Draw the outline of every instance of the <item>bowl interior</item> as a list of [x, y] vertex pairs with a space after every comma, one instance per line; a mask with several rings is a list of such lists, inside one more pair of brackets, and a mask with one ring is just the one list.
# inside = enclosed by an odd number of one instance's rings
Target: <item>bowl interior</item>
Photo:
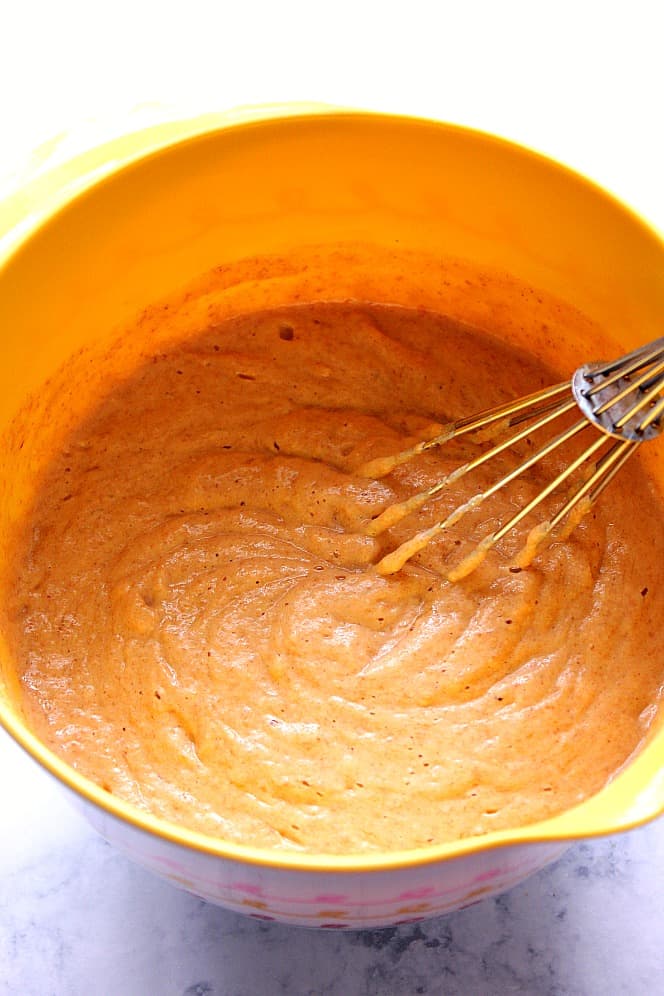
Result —
[[[442, 311], [527, 347], [532, 327], [545, 329], [541, 357], [564, 372], [606, 350], [609, 339], [617, 353], [658, 335], [664, 310], [664, 244], [634, 216], [584, 179], [534, 154], [488, 136], [428, 122], [355, 113], [327, 113], [248, 122], [185, 138], [119, 169], [53, 213], [7, 255], [0, 270], [0, 313], [5, 361], [0, 368], [0, 548], [5, 562], [11, 557], [13, 528], [32, 498], [41, 467], [58, 439], [88, 406], [102, 383], [124, 375], [147, 351], [220, 318], [256, 308], [311, 300], [375, 300]], [[659, 761], [664, 741], [661, 723], [646, 747], [607, 788], [581, 806], [538, 826], [494, 836], [503, 840], [546, 839], [607, 832], [647, 819], [664, 808], [664, 778]], [[107, 800], [33, 739], [22, 720], [11, 656], [0, 635], [0, 720], [47, 766], [72, 787], [124, 815], [122, 804]], [[664, 493], [664, 460], [648, 452], [644, 456]]]

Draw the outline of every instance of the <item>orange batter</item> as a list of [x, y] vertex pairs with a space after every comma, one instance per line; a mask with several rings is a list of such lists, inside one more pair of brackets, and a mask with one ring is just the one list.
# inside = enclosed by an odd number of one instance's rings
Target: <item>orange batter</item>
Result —
[[488, 532], [541, 487], [546, 467], [438, 538], [394, 576], [383, 577], [372, 568], [384, 552], [446, 514], [501, 469], [491, 464], [377, 538], [366, 535], [370, 520], [478, 452], [468, 439], [420, 456], [377, 482], [356, 473], [364, 462], [404, 449], [429, 426], [532, 391], [553, 379], [551, 372], [486, 336], [432, 314], [387, 307], [319, 304], [237, 317], [153, 360], [106, 398], [52, 461], [25, 530], [13, 591], [14, 635], [26, 709], [37, 734], [74, 766], [115, 794], [163, 817], [211, 834], [258, 846], [342, 853], [414, 847], [535, 821], [573, 805], [600, 788], [640, 744], [652, 720], [664, 677], [662, 505], [635, 460], [568, 540], [551, 545], [526, 570], [509, 569], [533, 522], [498, 546], [475, 573], [453, 585], [443, 577]]

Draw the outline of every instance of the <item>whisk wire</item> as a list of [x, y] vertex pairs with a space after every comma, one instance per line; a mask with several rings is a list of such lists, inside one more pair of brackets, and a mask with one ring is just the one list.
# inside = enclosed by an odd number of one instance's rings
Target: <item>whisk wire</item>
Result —
[[384, 457], [379, 457], [363, 464], [355, 471], [360, 475], [380, 479], [413, 458], [421, 454], [468, 433], [483, 430], [507, 420], [507, 427], [514, 427], [523, 421], [554, 410], [558, 407], [560, 396], [569, 392], [569, 385], [565, 382], [541, 390], [517, 400], [459, 419], [444, 426], [442, 432], [397, 453]]
[[[601, 438], [596, 440], [538, 493], [535, 497], [516, 513], [498, 530], [493, 534], [495, 543], [501, 539], [525, 517], [536, 508], [566, 480], [605, 443]], [[551, 444], [540, 451], [542, 456], [546, 455], [581, 431], [587, 428], [587, 424], [583, 421], [575, 424], [572, 429], [558, 437]], [[536, 454], [539, 460], [541, 454]]]
[[[659, 435], [664, 429], [664, 336], [614, 361], [583, 366], [576, 371], [571, 381], [546, 388], [516, 400], [450, 423], [442, 432], [394, 455], [370, 461], [357, 470], [369, 476], [384, 476], [414, 456], [470, 432], [491, 430], [490, 439], [503, 429], [527, 423], [526, 427], [447, 474], [434, 485], [401, 502], [386, 508], [367, 528], [374, 537], [417, 510], [451, 484], [547, 426], [578, 406], [583, 417], [564, 429], [500, 479], [452, 510], [444, 519], [414, 535], [380, 560], [375, 568], [382, 574], [394, 573], [437, 536], [587, 428], [601, 429], [594, 440], [502, 526], [483, 538], [463, 560], [446, 575], [453, 582], [469, 574], [483, 561], [489, 550], [579, 471], [583, 477], [555, 514], [532, 529], [516, 563], [527, 567], [545, 542], [556, 536], [565, 537], [571, 532], [643, 441]], [[591, 464], [584, 476], [582, 469]]]
[[659, 420], [664, 413], [664, 397], [658, 403], [654, 404], [650, 412], [643, 420], [641, 424], [642, 431], [644, 431], [660, 421]]
[[661, 358], [664, 347], [664, 336], [646, 345], [640, 347], [611, 362], [594, 364], [588, 368], [583, 368], [586, 377], [591, 381], [596, 377], [606, 378], [599, 384], [595, 385], [589, 389], [588, 394], [592, 395], [604, 387], [610, 386], [619, 380], [629, 376], [646, 365]]
[[[629, 381], [617, 394], [613, 395], [594, 409], [596, 415], [602, 414], [630, 396], [638, 389], [644, 393], [642, 398], [638, 400], [630, 410], [628, 415], [623, 417], [626, 421], [644, 407], [650, 403], [649, 393], [658, 383], [664, 371], [664, 362], [660, 362], [654, 368], [650, 368], [640, 377], [633, 381]], [[595, 393], [606, 388], [606, 382], [597, 386]], [[611, 383], [615, 384], [625, 379], [624, 375]], [[618, 428], [622, 424], [618, 420], [615, 424]]]
[[550, 530], [554, 530], [579, 503], [587, 494], [588, 498], [587, 511], [592, 506], [604, 489], [618, 472], [627, 460], [636, 450], [640, 444], [629, 441], [615, 443], [596, 464], [595, 470], [580, 487], [576, 490], [562, 507], [551, 519], [548, 524]]
[[[370, 523], [367, 530], [369, 535], [376, 536], [395, 524], [407, 515], [420, 508], [431, 498], [448, 486], [536, 432], [561, 415], [575, 408], [574, 400], [563, 402], [556, 402], [555, 407], [547, 406], [547, 412], [534, 422], [507, 439], [460, 466], [445, 476], [433, 486], [420, 492], [403, 502], [391, 506]], [[539, 414], [542, 410], [538, 408], [533, 414]], [[524, 464], [519, 472], [528, 469]], [[509, 483], [503, 479], [503, 483]], [[443, 528], [442, 523], [439, 528]]]

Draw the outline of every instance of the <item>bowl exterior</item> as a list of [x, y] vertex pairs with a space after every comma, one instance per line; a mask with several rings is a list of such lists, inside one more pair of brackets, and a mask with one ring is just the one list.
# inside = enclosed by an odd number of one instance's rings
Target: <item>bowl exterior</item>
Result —
[[107, 841], [132, 860], [172, 884], [210, 902], [257, 919], [325, 929], [364, 929], [416, 922], [467, 907], [509, 889], [560, 856], [568, 845], [558, 842], [526, 843], [481, 851], [459, 857], [402, 868], [350, 871], [302, 870], [230, 860], [159, 837], [114, 816], [86, 800], [71, 795], [89, 822]]

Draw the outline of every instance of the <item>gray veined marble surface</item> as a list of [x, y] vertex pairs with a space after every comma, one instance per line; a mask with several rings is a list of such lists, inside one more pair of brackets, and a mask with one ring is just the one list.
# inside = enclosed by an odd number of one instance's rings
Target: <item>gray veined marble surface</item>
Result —
[[575, 844], [560, 861], [504, 895], [443, 918], [393, 929], [343, 933], [314, 931], [257, 922], [203, 903], [131, 864], [93, 833], [65, 801], [56, 785], [0, 731], [0, 994], [15, 996], [330, 996], [499, 996], [506, 994], [550, 996], [664, 996], [664, 819], [622, 836]]

